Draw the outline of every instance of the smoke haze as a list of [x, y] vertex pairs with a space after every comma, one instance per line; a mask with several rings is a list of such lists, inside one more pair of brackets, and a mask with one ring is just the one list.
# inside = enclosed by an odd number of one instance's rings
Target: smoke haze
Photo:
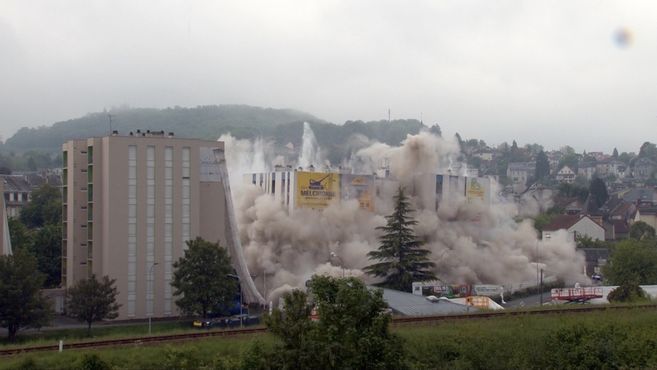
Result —
[[[568, 282], [585, 281], [586, 277], [580, 272], [584, 257], [576, 252], [574, 243], [568, 242], [566, 233], [553, 233], [551, 240], [537, 240], [537, 234], [530, 218], [517, 223], [515, 218], [531, 216], [550, 203], [549, 197], [524, 199], [517, 204], [497, 197], [493, 186], [490, 193], [494, 200], [490, 206], [481, 202], [466, 201], [465, 197], [450, 197], [435, 210], [435, 201], [428, 195], [435, 189], [423, 189], [419, 177], [424, 174], [435, 174], [459, 156], [458, 143], [424, 132], [407, 138], [399, 147], [393, 147], [379, 143], [371, 143], [344, 161], [357, 173], [372, 173], [383, 164], [389, 165], [391, 176], [399, 181], [382, 188], [375, 201], [375, 213], [360, 209], [357, 200], [336, 202], [323, 210], [298, 209], [290, 213], [285, 206], [255, 186], [243, 184], [241, 175], [233, 178], [235, 192], [239, 232], [250, 271], [256, 275], [256, 283], [269, 301], [290, 288], [301, 287], [315, 273], [339, 276], [343, 273], [352, 276], [361, 276], [368, 284], [377, 281], [362, 272], [362, 268], [370, 264], [367, 253], [378, 248], [380, 232], [375, 228], [386, 224], [384, 216], [392, 211], [392, 198], [399, 184], [412, 193], [413, 215], [418, 222], [415, 228], [417, 236], [426, 242], [425, 248], [431, 250], [431, 260], [436, 263], [435, 274], [446, 283], [482, 283], [511, 285], [535, 283], [537, 262], [547, 275], [562, 278]], [[222, 137], [226, 144], [227, 159], [231, 175], [271, 169], [266, 163], [274, 158], [271, 146], [226, 137]], [[301, 150], [301, 158], [309, 154]]]

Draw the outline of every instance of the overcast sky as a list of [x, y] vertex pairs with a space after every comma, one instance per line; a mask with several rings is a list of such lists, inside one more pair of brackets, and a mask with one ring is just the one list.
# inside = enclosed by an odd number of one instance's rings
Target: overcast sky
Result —
[[426, 124], [439, 123], [445, 133], [483, 139], [491, 145], [515, 139], [520, 143], [537, 142], [551, 149], [568, 144], [579, 150], [637, 151], [643, 141], [657, 141], [657, 1], [400, 1], [131, 1], [50, 1], [0, 0], [0, 134], [6, 139], [22, 126], [40, 126], [125, 104], [135, 107], [193, 106], [211, 104], [242, 104], [303, 110], [335, 123], [386, 118], [388, 107], [393, 118], [422, 118]]

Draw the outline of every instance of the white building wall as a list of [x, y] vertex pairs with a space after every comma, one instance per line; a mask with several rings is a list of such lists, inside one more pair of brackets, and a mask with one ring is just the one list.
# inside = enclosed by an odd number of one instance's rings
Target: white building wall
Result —
[[605, 241], [605, 231], [603, 227], [596, 223], [588, 217], [583, 217], [574, 225], [568, 229], [569, 235], [572, 236], [572, 240], [575, 240], [575, 236], [583, 236], [585, 235], [590, 237], [594, 240], [598, 240]]

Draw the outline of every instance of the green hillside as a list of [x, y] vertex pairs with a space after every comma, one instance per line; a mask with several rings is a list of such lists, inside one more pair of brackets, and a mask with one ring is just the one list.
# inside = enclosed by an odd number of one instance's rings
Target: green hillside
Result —
[[140, 108], [116, 109], [108, 112], [92, 113], [82, 117], [56, 123], [51, 126], [44, 126], [36, 128], [23, 128], [5, 142], [4, 149], [19, 152], [31, 150], [55, 151], [60, 149], [62, 143], [70, 139], [104, 135], [110, 133], [109, 114], [112, 118], [112, 129], [125, 133], [139, 129], [172, 131], [180, 137], [215, 138], [228, 131], [239, 137], [247, 137], [268, 134], [275, 125], [299, 121], [324, 122], [307, 113], [286, 109], [263, 108], [240, 105], [223, 105], [221, 106], [202, 106], [194, 108], [182, 108], [178, 107], [162, 109]]
[[56, 123], [51, 126], [44, 126], [36, 128], [22, 128], [2, 145], [2, 152], [19, 154], [39, 152], [53, 155], [61, 151], [61, 144], [70, 139], [107, 135], [110, 131], [109, 116], [112, 121], [112, 129], [124, 134], [138, 129], [174, 132], [177, 137], [216, 139], [223, 134], [230, 133], [235, 137], [252, 139], [258, 137], [273, 140], [281, 146], [291, 142], [297, 147], [301, 144], [304, 121], [309, 122], [317, 137], [319, 145], [327, 152], [332, 163], [338, 162], [354, 148], [350, 141], [354, 134], [360, 134], [370, 139], [395, 145], [405, 138], [407, 134], [416, 134], [424, 125], [416, 120], [376, 121], [371, 122], [349, 121], [342, 125], [336, 125], [325, 121], [310, 114], [294, 110], [265, 108], [242, 105], [220, 105], [189, 108], [178, 107], [162, 109], [138, 108], [114, 109], [108, 112], [91, 113], [82, 117]]

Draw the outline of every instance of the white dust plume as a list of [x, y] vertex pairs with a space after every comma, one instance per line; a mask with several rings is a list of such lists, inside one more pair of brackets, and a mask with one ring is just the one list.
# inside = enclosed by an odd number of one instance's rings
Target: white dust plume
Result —
[[[391, 178], [396, 179], [379, 188], [374, 213], [360, 209], [356, 200], [337, 202], [322, 210], [297, 209], [290, 213], [283, 205], [254, 186], [246, 186], [236, 196], [239, 231], [248, 265], [258, 287], [268, 300], [275, 298], [284, 290], [300, 287], [315, 273], [342, 276], [359, 276], [369, 283], [377, 281], [362, 272], [362, 268], [373, 262], [367, 259], [367, 253], [378, 248], [381, 233], [375, 228], [386, 224], [384, 216], [392, 212], [392, 197], [400, 184], [411, 194], [411, 201], [416, 211], [413, 215], [418, 222], [415, 228], [417, 236], [426, 242], [425, 247], [431, 251], [431, 260], [436, 263], [435, 273], [443, 282], [455, 284], [464, 283], [514, 284], [535, 281], [537, 263], [543, 268], [547, 276], [555, 276], [570, 282], [585, 281], [581, 271], [585, 260], [565, 234], [556, 233], [549, 241], [540, 241], [530, 219], [516, 222], [520, 215], [538, 211], [538, 207], [527, 211], [522, 204], [498, 201], [492, 188], [493, 203], [486, 204], [456, 196], [441, 202], [437, 211], [435, 201], [428, 194], [435, 189], [423, 188], [425, 182], [417, 181], [421, 176], [434, 174], [450, 165], [450, 158], [459, 158], [458, 143], [424, 132], [417, 135], [410, 135], [397, 147], [376, 142], [358, 151], [347, 161], [355, 173], [372, 174], [384, 163], [389, 166]], [[306, 147], [306, 137], [311, 144], [314, 138], [308, 125], [304, 125], [304, 142], [299, 165], [312, 164], [319, 152], [315, 141], [312, 147]], [[255, 154], [254, 146], [239, 143], [226, 147], [228, 153], [233, 147], [242, 150], [234, 163], [228, 154], [228, 166], [253, 166], [254, 159], [241, 158], [244, 152]]]

